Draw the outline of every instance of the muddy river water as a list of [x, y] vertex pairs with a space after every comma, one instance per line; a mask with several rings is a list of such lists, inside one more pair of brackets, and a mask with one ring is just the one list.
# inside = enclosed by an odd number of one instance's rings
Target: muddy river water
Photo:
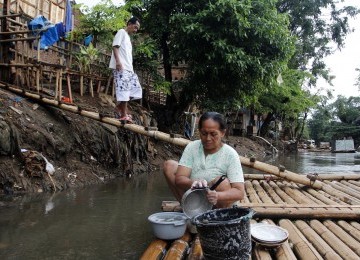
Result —
[[[15, 201], [17, 206], [0, 208], [0, 259], [138, 259], [153, 238], [152, 231], [147, 219], [150, 214], [160, 211], [161, 201], [173, 199], [160, 172], [154, 172], [129, 179], [119, 179], [111, 183], [73, 190], [69, 190], [54, 194], [40, 194], [15, 197], [4, 197], [0, 199]], [[300, 173], [355, 173], [360, 174], [360, 154], [303, 153], [297, 155], [283, 156], [266, 161], [274, 165], [283, 165], [289, 170]], [[250, 172], [248, 168], [243, 168], [246, 173]]]

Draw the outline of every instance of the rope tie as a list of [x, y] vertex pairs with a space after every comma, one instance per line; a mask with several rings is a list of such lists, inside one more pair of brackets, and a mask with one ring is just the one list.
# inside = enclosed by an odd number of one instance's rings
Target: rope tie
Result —
[[318, 175], [318, 173], [313, 173], [315, 174], [309, 174], [305, 176], [310, 180], [310, 186], [314, 186], [313, 185], [318, 178], [319, 173]]

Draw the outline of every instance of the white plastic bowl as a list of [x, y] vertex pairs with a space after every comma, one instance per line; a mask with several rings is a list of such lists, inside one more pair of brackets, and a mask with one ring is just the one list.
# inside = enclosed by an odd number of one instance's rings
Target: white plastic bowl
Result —
[[151, 222], [154, 235], [158, 238], [165, 240], [172, 240], [177, 239], [184, 235], [186, 228], [186, 222], [187, 218], [184, 213], [172, 212], [158, 212], [160, 213], [155, 213], [149, 216], [148, 219]]

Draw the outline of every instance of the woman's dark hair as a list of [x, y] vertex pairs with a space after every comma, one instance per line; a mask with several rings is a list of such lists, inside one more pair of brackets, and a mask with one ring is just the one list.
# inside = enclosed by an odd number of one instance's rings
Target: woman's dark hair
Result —
[[140, 20], [136, 17], [134, 16], [127, 21], [127, 25], [132, 24], [136, 24], [138, 21], [140, 24]]
[[224, 117], [222, 114], [215, 112], [205, 112], [200, 118], [199, 120], [198, 127], [200, 129], [202, 128], [203, 122], [209, 119], [211, 119], [218, 123], [219, 125], [220, 130], [222, 131], [226, 130], [226, 126]]

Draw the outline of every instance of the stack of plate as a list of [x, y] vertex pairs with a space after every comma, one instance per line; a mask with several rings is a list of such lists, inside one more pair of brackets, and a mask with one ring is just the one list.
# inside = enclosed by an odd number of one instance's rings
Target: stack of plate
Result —
[[284, 229], [278, 226], [264, 223], [257, 223], [255, 224], [251, 224], [251, 236], [253, 241], [263, 246], [268, 247], [276, 247], [287, 241], [289, 235], [286, 229]]

